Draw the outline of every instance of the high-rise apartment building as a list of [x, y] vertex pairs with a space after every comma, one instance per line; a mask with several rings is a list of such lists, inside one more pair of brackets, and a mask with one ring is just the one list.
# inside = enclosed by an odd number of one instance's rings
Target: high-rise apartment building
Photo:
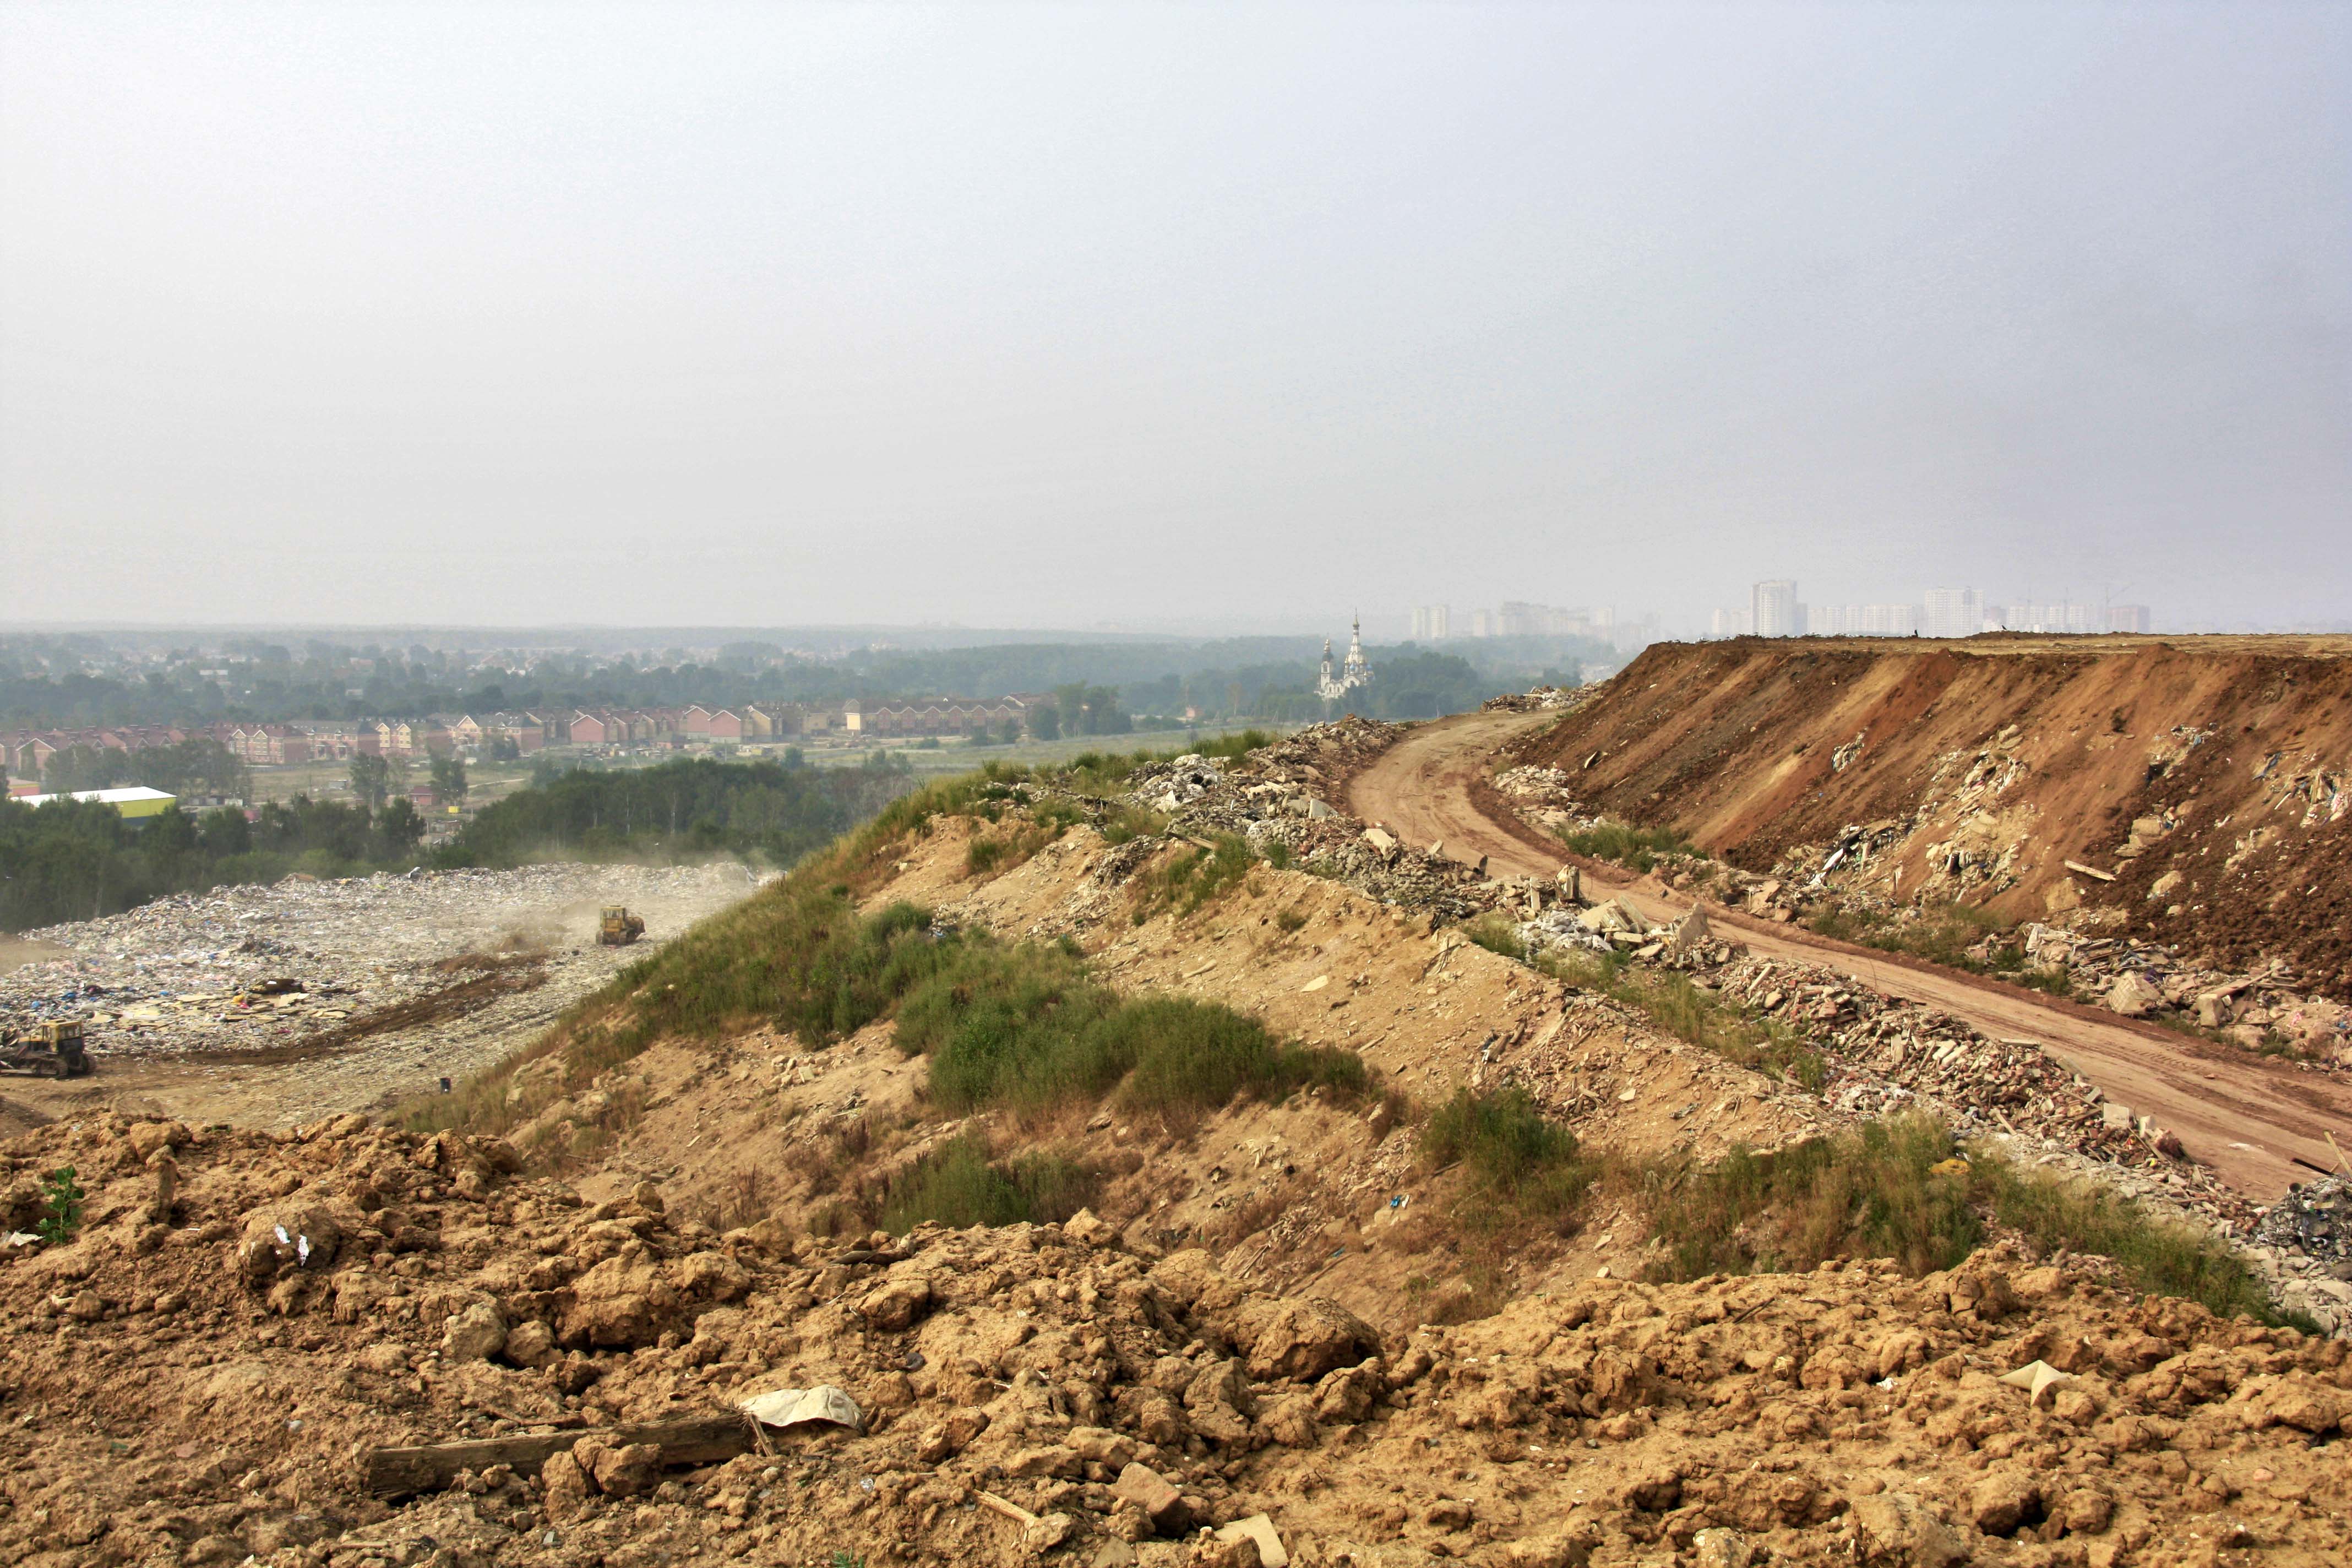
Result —
[[1750, 625], [1753, 634], [1761, 637], [1783, 637], [1802, 635], [1804, 631], [1801, 610], [1797, 598], [1797, 584], [1791, 580], [1777, 580], [1755, 584], [1751, 591]]
[[1934, 637], [1966, 637], [1984, 630], [1985, 610], [1980, 593], [1973, 588], [1929, 588], [1926, 593], [1918, 628], [1924, 636]]
[[1450, 635], [1450, 607], [1443, 605], [1416, 607], [1412, 614], [1412, 634], [1414, 640], [1421, 642], [1446, 640]]
[[2106, 631], [2114, 633], [2147, 634], [2152, 630], [2152, 620], [2149, 607], [2142, 605], [2109, 605], [2106, 611]]

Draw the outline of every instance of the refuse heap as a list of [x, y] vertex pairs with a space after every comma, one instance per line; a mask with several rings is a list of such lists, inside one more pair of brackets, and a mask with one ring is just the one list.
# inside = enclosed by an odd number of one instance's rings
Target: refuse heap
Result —
[[[647, 1183], [593, 1205], [492, 1141], [393, 1132], [347, 1116], [282, 1137], [106, 1118], [42, 1129], [11, 1145], [12, 1204], [34, 1171], [71, 1163], [90, 1191], [86, 1226], [69, 1245], [0, 1250], [0, 1338], [10, 1418], [0, 1428], [0, 1556], [39, 1568], [165, 1561], [312, 1568], [722, 1561], [1123, 1563], [1175, 1568], [1467, 1558], [1513, 1568], [1662, 1562], [1832, 1563], [2053, 1560], [2052, 1544], [2119, 1563], [2158, 1542], [2262, 1540], [2266, 1563], [2314, 1568], [2352, 1553], [2336, 1436], [2352, 1415], [2352, 1348], [2116, 1291], [2095, 1258], [2044, 1263], [1992, 1249], [1916, 1280], [1885, 1263], [1667, 1286], [1596, 1279], [1468, 1325], [1384, 1333], [1327, 1299], [1254, 1293], [1199, 1250], [1161, 1253], [1083, 1212], [1065, 1224], [816, 1240], [761, 1225], [717, 1235]], [[751, 1401], [805, 1418], [754, 1428], [741, 1409]]]
[[102, 1058], [278, 1047], [405, 1008], [467, 981], [446, 962], [462, 953], [508, 954], [583, 967], [583, 985], [625, 960], [623, 949], [569, 951], [582, 935], [564, 930], [563, 911], [573, 906], [668, 900], [707, 905], [751, 889], [751, 878], [739, 864], [684, 868], [551, 865], [504, 870], [415, 871], [326, 881], [306, 877], [161, 899], [119, 914], [25, 933], [35, 940], [72, 950], [70, 956], [26, 964], [0, 976], [0, 1028], [26, 1029], [52, 1018], [80, 1018], [92, 1053]]

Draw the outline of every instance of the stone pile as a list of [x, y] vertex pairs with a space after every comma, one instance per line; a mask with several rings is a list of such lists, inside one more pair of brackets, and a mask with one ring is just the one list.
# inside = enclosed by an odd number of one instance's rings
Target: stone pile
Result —
[[2292, 970], [2280, 961], [2255, 973], [2227, 973], [2182, 962], [2177, 946], [2129, 937], [2108, 937], [2031, 922], [2021, 929], [2023, 955], [2032, 966], [2064, 972], [2075, 992], [2127, 1016], [2176, 1016], [2221, 1033], [2250, 1049], [2284, 1048], [2313, 1061], [2352, 1067], [2352, 1008], [2294, 984]]

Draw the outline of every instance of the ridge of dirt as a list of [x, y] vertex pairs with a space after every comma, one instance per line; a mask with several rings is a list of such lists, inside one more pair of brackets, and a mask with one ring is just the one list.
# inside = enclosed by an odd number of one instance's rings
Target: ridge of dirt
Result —
[[1675, 827], [1733, 865], [1760, 872], [1796, 858], [1816, 866], [1857, 828], [1871, 833], [1872, 853], [1841, 866], [1832, 882], [1904, 900], [1966, 900], [2013, 921], [2049, 918], [2179, 943], [2224, 971], [2284, 959], [2306, 984], [2352, 996], [2352, 659], [2338, 638], [2003, 639], [1939, 642], [1918, 639], [1757, 639], [1654, 645], [1599, 691], [1517, 749], [1518, 760], [1573, 773], [1580, 797], [1629, 821]]

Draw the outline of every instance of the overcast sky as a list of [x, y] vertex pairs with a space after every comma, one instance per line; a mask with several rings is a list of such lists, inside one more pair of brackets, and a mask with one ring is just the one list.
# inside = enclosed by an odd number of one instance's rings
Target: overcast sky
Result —
[[0, 5], [0, 620], [703, 623], [946, 620], [990, 626], [1328, 625], [1356, 605], [1385, 625], [1414, 603], [1610, 603], [1688, 625], [1761, 576], [1794, 576], [1812, 604], [1912, 599], [1927, 584], [2155, 605], [2161, 624], [2352, 616], [2352, 6], [1666, 5], [1439, 6]]

